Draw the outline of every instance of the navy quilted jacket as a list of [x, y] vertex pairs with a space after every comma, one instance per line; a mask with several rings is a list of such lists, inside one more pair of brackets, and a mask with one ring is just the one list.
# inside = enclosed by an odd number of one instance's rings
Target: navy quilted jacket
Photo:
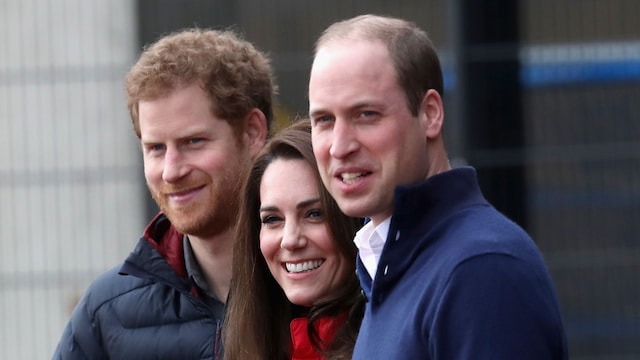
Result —
[[182, 235], [175, 230], [164, 215], [160, 214], [149, 226], [135, 248], [123, 264], [104, 273], [92, 283], [74, 310], [55, 351], [53, 359], [216, 359], [219, 351], [221, 318], [217, 318], [206, 304], [197, 295], [187, 278], [182, 245]]

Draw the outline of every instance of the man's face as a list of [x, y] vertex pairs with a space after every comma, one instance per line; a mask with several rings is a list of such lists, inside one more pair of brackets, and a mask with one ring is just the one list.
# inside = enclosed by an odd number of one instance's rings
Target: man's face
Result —
[[376, 225], [392, 214], [394, 189], [398, 185], [413, 183], [426, 178], [428, 165], [426, 145], [426, 126], [423, 114], [414, 117], [408, 108], [405, 94], [397, 83], [396, 74], [385, 46], [380, 42], [343, 40], [331, 42], [320, 48], [315, 57], [311, 72], [309, 88], [310, 115], [312, 122], [312, 141], [322, 180], [343, 211], [350, 216], [370, 217]]
[[161, 209], [180, 232], [195, 236], [210, 236], [228, 230], [236, 219], [241, 171], [250, 161], [247, 149], [235, 134], [228, 122], [218, 118], [212, 114], [206, 93], [196, 84], [187, 87], [176, 89], [163, 98], [139, 102], [139, 113], [145, 176], [149, 190]]

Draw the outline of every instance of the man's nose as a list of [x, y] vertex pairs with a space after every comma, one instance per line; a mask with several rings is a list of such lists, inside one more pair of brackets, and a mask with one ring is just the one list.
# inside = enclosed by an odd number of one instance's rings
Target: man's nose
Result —
[[329, 151], [331, 156], [338, 159], [344, 158], [358, 149], [359, 145], [356, 138], [353, 126], [346, 121], [341, 119], [336, 119], [334, 125], [332, 132], [331, 146]]
[[184, 176], [188, 173], [188, 165], [184, 156], [178, 149], [172, 148], [167, 148], [164, 159], [163, 175], [162, 176], [164, 181], [171, 183], [175, 182]]

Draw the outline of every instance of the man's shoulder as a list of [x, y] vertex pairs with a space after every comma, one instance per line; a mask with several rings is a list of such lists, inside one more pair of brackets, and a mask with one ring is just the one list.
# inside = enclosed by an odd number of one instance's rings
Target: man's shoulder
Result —
[[[140, 276], [122, 274], [121, 264], [101, 274], [93, 281], [76, 307], [66, 328], [58, 351], [81, 351], [91, 355], [83, 358], [106, 358], [107, 352], [109, 358], [206, 358], [214, 353], [214, 340], [220, 319], [216, 318], [207, 308], [204, 302], [199, 301], [188, 292], [180, 289], [150, 274]], [[176, 346], [176, 339], [180, 339], [180, 345]]]
[[106, 271], [101, 274], [90, 284], [85, 293], [84, 297], [88, 308], [97, 309], [104, 304], [131, 292], [150, 285], [151, 281], [143, 279], [133, 276], [123, 275], [119, 273], [122, 263]]

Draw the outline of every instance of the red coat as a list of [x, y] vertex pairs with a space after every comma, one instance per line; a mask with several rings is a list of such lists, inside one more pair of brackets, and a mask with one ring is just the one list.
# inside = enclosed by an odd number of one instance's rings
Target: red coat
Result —
[[[290, 328], [292, 341], [292, 353], [291, 360], [324, 360], [325, 358], [318, 353], [312, 345], [307, 333], [308, 319], [307, 317], [293, 319], [290, 324]], [[325, 317], [316, 321], [314, 325], [318, 334], [325, 344], [329, 344], [344, 321], [346, 317], [345, 315], [336, 317]]]

